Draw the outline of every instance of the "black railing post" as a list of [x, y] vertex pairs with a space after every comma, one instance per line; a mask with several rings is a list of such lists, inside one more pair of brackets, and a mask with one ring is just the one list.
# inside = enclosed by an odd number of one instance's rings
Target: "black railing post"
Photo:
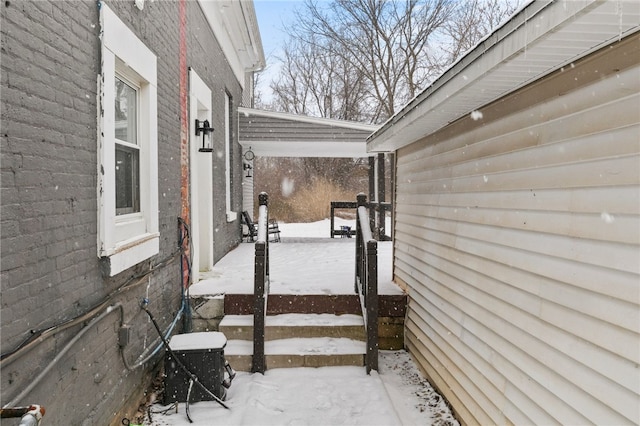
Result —
[[366, 276], [366, 286], [362, 286], [366, 289], [365, 299], [367, 322], [366, 321], [367, 334], [366, 371], [368, 375], [372, 369], [378, 371], [378, 302], [377, 279], [377, 241], [367, 241], [366, 260], [367, 269]]
[[386, 194], [385, 187], [385, 154], [379, 153], [377, 157], [377, 193], [376, 198], [377, 206], [375, 219], [374, 238], [379, 241], [382, 239], [385, 231], [385, 211], [382, 206], [385, 201]]
[[377, 242], [373, 236], [368, 208], [370, 208], [372, 203], [367, 203], [365, 194], [359, 194], [357, 198], [356, 235], [356, 248], [355, 289], [359, 297], [366, 330], [366, 346], [365, 363], [367, 375], [372, 370], [378, 370], [378, 293], [377, 287], [378, 281]]
[[255, 245], [255, 256], [254, 301], [253, 347], [252, 368], [252, 372], [264, 373], [265, 369], [264, 332], [265, 328], [265, 301], [266, 303], [265, 292], [266, 276], [265, 276], [267, 242], [258, 241]]
[[266, 265], [265, 267], [266, 275], [269, 276], [269, 246], [268, 225], [269, 221], [268, 216], [268, 194], [264, 192], [261, 192], [258, 197], [259, 201], [259, 206], [265, 206], [267, 214], [266, 214], [267, 236], [265, 239], [266, 245]]
[[362, 257], [364, 250], [362, 234], [360, 225], [360, 221], [358, 219], [358, 207], [362, 206], [366, 206], [367, 202], [366, 203], [367, 198], [365, 194], [361, 193], [357, 194], [356, 209], [356, 251], [355, 274], [354, 291], [359, 294], [358, 282], [362, 276]]
[[330, 237], [333, 238], [334, 238], [335, 233], [334, 228], [334, 223], [335, 203], [333, 202], [331, 202], [330, 217]]
[[257, 240], [255, 244], [254, 287], [254, 313], [253, 343], [252, 372], [264, 374], [266, 369], [265, 354], [265, 335], [266, 307], [268, 298], [269, 286], [269, 254], [268, 221], [268, 195], [264, 192], [259, 194], [259, 207], [258, 230]]

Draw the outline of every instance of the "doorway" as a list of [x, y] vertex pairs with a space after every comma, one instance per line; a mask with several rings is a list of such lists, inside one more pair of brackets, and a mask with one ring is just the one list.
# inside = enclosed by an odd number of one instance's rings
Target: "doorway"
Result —
[[196, 120], [200, 123], [212, 121], [212, 91], [191, 67], [189, 71], [190, 83], [190, 159], [191, 232], [192, 248], [192, 282], [198, 282], [200, 273], [211, 270], [213, 263], [214, 228], [213, 223], [213, 152], [200, 152], [200, 148], [208, 143], [211, 147], [213, 143], [210, 132], [197, 131]]

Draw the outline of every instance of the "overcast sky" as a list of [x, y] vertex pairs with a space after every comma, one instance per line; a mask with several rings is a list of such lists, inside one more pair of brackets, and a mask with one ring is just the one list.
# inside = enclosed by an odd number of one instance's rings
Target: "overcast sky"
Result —
[[302, 0], [254, 0], [254, 5], [258, 21], [265, 56], [267, 64], [267, 70], [263, 71], [261, 82], [259, 89], [263, 94], [263, 98], [266, 102], [270, 97], [269, 83], [278, 74], [278, 67], [274, 65], [275, 61], [274, 56], [279, 56], [281, 48], [287, 37], [283, 28], [294, 19], [293, 10], [303, 4]]
[[302, 1], [290, 0], [255, 0], [254, 3], [264, 49], [265, 56], [269, 56], [274, 52], [279, 49], [286, 37], [286, 35], [283, 30], [284, 25], [293, 20], [293, 11], [296, 6], [302, 5]]

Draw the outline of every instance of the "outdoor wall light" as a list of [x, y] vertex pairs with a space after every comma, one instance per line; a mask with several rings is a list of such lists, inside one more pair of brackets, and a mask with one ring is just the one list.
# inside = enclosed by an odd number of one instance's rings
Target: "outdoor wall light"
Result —
[[[209, 134], [215, 130], [210, 125], [208, 120], [201, 121], [197, 119], [195, 121], [195, 135], [198, 136], [202, 133], [202, 148], [199, 149], [199, 152], [213, 152], [213, 148], [211, 146], [211, 138]], [[209, 146], [206, 146], [206, 143], [207, 135], [209, 140]]]
[[243, 163], [243, 169], [248, 171], [247, 172], [246, 177], [249, 178], [251, 178], [252, 177], [251, 172], [252, 168], [251, 164], [247, 163]]

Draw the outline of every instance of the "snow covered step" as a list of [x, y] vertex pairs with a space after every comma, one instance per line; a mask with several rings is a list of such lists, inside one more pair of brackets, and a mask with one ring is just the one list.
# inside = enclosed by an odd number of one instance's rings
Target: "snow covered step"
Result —
[[[273, 340], [265, 342], [266, 369], [281, 368], [336, 366], [363, 366], [366, 349], [366, 345], [363, 341], [346, 338], [320, 337], [313, 338], [296, 338]], [[253, 342], [248, 340], [228, 340], [224, 351], [225, 357], [230, 363], [233, 368], [239, 371], [250, 371], [253, 351]]]
[[[281, 339], [325, 337], [338, 338], [345, 338], [365, 341], [364, 321], [361, 316], [349, 314], [340, 315], [324, 314], [282, 314], [266, 316], [265, 337], [266, 341]], [[226, 315], [220, 323], [219, 330], [225, 334], [229, 340], [244, 340], [253, 341], [253, 315]]]

